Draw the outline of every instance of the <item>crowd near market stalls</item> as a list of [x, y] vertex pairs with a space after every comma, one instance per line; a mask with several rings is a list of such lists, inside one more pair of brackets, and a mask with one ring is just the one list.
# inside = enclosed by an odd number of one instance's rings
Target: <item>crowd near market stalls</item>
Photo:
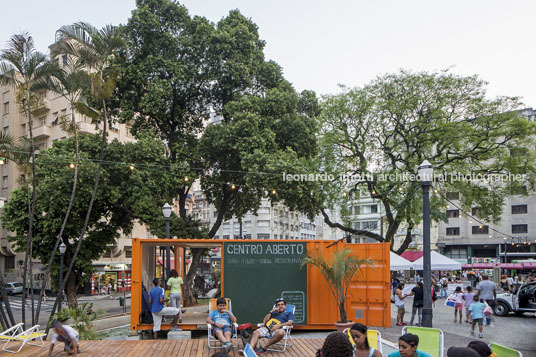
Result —
[[[187, 248], [221, 249], [221, 296], [231, 298], [233, 312], [237, 317], [239, 323], [256, 323], [262, 321], [267, 309], [272, 307], [276, 298], [283, 297], [291, 304], [296, 306], [295, 317], [295, 329], [333, 329], [334, 324], [338, 319], [338, 310], [337, 305], [324, 278], [318, 270], [310, 266], [300, 267], [301, 261], [307, 251], [321, 250], [326, 255], [343, 248], [351, 250], [352, 254], [364, 259], [368, 259], [371, 263], [362, 266], [359, 272], [354, 275], [346, 304], [349, 319], [366, 324], [368, 326], [391, 327], [389, 280], [390, 251], [387, 243], [348, 244], [344, 242], [324, 241], [280, 240], [213, 240], [191, 239], [133, 239], [131, 321], [131, 330], [151, 330], [153, 325], [140, 324], [139, 317], [142, 307], [142, 286], [151, 288], [153, 279], [158, 276], [156, 268], [157, 252], [161, 247], [172, 246], [172, 255], [176, 257], [174, 267], [183, 279], [187, 273], [180, 262]], [[187, 311], [182, 317], [183, 323], [178, 326], [184, 330], [206, 329], [205, 320], [208, 314], [192, 313]], [[171, 325], [163, 324], [162, 329], [171, 329]]]

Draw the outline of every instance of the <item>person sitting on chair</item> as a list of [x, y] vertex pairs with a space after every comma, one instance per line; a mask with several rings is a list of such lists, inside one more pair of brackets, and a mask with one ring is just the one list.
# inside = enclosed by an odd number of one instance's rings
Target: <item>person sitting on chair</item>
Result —
[[416, 334], [407, 333], [399, 337], [398, 343], [399, 347], [399, 351], [391, 352], [387, 357], [432, 357], [429, 353], [422, 351], [418, 350], [419, 338]]
[[55, 346], [56, 342], [64, 342], [65, 346], [65, 351], [70, 355], [76, 356], [80, 351], [79, 344], [78, 346], [79, 333], [71, 327], [67, 325], [63, 325], [60, 321], [54, 320], [51, 325], [52, 328], [54, 328], [56, 333], [53, 335], [50, 346], [48, 356], [52, 356], [52, 353]]
[[284, 326], [293, 326], [294, 316], [293, 312], [286, 311], [286, 301], [282, 298], [278, 298], [275, 304], [275, 308], [269, 311], [263, 319], [264, 326], [254, 331], [250, 343], [253, 348], [255, 348], [259, 339], [262, 338], [269, 338], [269, 340], [264, 347], [260, 346], [254, 350], [258, 354], [266, 352], [267, 347], [280, 341], [285, 336]]
[[211, 311], [206, 321], [213, 326], [212, 330], [212, 334], [223, 344], [226, 352], [229, 352], [233, 347], [231, 343], [232, 331], [232, 323], [236, 323], [237, 319], [232, 313], [232, 312], [226, 309], [227, 304], [225, 298], [219, 297], [216, 302], [217, 306], [217, 310]]

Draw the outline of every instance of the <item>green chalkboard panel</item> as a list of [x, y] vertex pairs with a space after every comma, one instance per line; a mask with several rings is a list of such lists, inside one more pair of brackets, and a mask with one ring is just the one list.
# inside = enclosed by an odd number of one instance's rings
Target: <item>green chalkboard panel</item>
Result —
[[306, 243], [277, 241], [271, 242], [224, 242], [224, 296], [232, 299], [232, 310], [240, 323], [249, 322], [253, 323], [262, 322], [263, 318], [273, 306], [277, 297], [285, 297], [288, 304], [296, 305], [296, 319], [295, 324], [307, 324], [306, 308], [307, 304], [307, 277], [306, 268], [300, 269], [300, 262], [306, 251]]

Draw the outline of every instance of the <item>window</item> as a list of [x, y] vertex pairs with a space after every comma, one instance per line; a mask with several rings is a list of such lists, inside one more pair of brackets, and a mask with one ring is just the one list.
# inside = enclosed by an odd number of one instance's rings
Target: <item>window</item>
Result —
[[3, 113], [4, 115], [9, 114], [9, 102], [5, 102], [4, 104]]
[[467, 259], [467, 252], [465, 247], [445, 247], [444, 251], [444, 255], [452, 259]]
[[473, 207], [472, 210], [472, 215], [475, 216], [479, 216], [479, 207]]
[[53, 125], [57, 125], [58, 123], [58, 112], [54, 112], [52, 116], [53, 119], [52, 124]]
[[518, 233], [528, 233], [528, 225], [526, 224], [514, 224], [516, 225], [512, 225], [512, 232], [513, 234]]
[[223, 235], [223, 239], [228, 239], [231, 237], [228, 235]]
[[472, 226], [472, 234], [488, 234], [489, 230], [488, 226], [478, 225], [480, 226]]
[[6, 175], [7, 176], [3, 176], [2, 185], [3, 188], [8, 188], [8, 176]]
[[15, 268], [15, 256], [4, 256], [4, 269], [7, 270], [14, 270]]
[[258, 220], [257, 222], [257, 226], [260, 227], [269, 227], [270, 225], [270, 221], [268, 220]]
[[453, 210], [447, 210], [447, 217], [450, 218], [458, 218], [459, 216], [459, 210], [457, 209]]
[[22, 124], [21, 127], [21, 135], [26, 135], [26, 124]]
[[364, 214], [377, 213], [377, 205], [364, 205], [362, 208], [363, 215]]
[[377, 229], [377, 221], [363, 221], [362, 224], [363, 230], [372, 230]]
[[514, 195], [526, 195], [528, 194], [528, 190], [526, 186], [515, 186], [511, 188], [511, 194]]
[[125, 257], [128, 258], [132, 258], [132, 250], [133, 249], [129, 248], [125, 250]]
[[446, 235], [449, 236], [460, 235], [460, 228], [458, 227], [449, 227], [451, 228], [446, 228]]
[[257, 234], [257, 239], [270, 239], [270, 234]]
[[446, 196], [447, 199], [450, 200], [458, 200], [459, 198], [459, 192], [448, 192]]
[[102, 257], [105, 258], [111, 258], [111, 252], [110, 250], [107, 250], [103, 253]]
[[46, 125], [46, 116], [41, 117], [39, 118], [39, 122], [40, 126], [42, 126]]
[[524, 205], [512, 205], [511, 209], [511, 213], [514, 214], [524, 214], [528, 213], [528, 207], [525, 203]]

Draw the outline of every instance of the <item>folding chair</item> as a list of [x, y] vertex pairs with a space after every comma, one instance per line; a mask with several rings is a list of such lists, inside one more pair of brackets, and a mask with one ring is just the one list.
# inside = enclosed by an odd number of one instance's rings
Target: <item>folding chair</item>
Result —
[[381, 334], [378, 330], [374, 330], [368, 329], [367, 332], [367, 336], [369, 344], [369, 346], [374, 348], [378, 350], [383, 356], [382, 343], [382, 339]]
[[22, 326], [24, 325], [22, 322], [16, 325], [15, 325], [1, 333], [0, 334], [0, 338], [2, 338], [14, 336], [23, 331]]
[[432, 328], [409, 326], [407, 326], [402, 329], [402, 334], [409, 333], [415, 334], [419, 337], [419, 341], [418, 350], [420, 350], [429, 353], [433, 357], [443, 357], [444, 343], [444, 337], [443, 333], [440, 329]]
[[522, 353], [514, 349], [495, 343], [490, 343], [489, 346], [492, 352], [501, 357], [523, 357]]
[[[209, 349], [216, 349], [226, 347], [214, 336], [212, 336], [212, 325], [207, 323], [208, 337], [208, 343]], [[238, 346], [237, 335], [238, 324], [233, 322], [232, 327], [232, 331], [231, 342], [234, 348]], [[209, 313], [217, 309], [217, 299], [209, 299]], [[231, 299], [225, 297], [226, 303], [226, 309], [232, 312], [232, 306]], [[234, 343], [232, 342], [234, 338]]]
[[[282, 328], [284, 332], [284, 335], [283, 339], [279, 342], [271, 346], [276, 346], [279, 348], [267, 348], [265, 349], [269, 351], [280, 352], [285, 352], [287, 347], [293, 346], [292, 345], [292, 338], [290, 334], [291, 334], [292, 326], [283, 326]], [[286, 311], [289, 312], [295, 313], [295, 305], [286, 304]], [[261, 327], [265, 325], [261, 323], [262, 324], [257, 324], [258, 327]], [[269, 337], [261, 337], [264, 338], [271, 338]], [[274, 307], [272, 308], [275, 308], [275, 304]]]
[[243, 354], [244, 357], [256, 357], [258, 356], [255, 352], [253, 348], [252, 348], [250, 344], [246, 343], [244, 347]]
[[[44, 347], [45, 345], [42, 337], [47, 335], [39, 332], [39, 325], [36, 325], [22, 332], [22, 324], [13, 327], [16, 327], [20, 325], [20, 332], [11, 336], [7, 335], [0, 335], [0, 339], [6, 341], [2, 349], [4, 351], [12, 353], [18, 353], [24, 346], [27, 342], [30, 345], [40, 347]], [[10, 342], [22, 342], [22, 343], [18, 350], [11, 350], [7, 348]], [[35, 340], [40, 339], [40, 344], [32, 343], [31, 341]]]
[[[367, 332], [367, 337], [369, 344], [370, 347], [375, 349], [380, 351], [379, 352], [383, 355], [381, 334], [378, 330], [374, 330], [368, 329]], [[349, 328], [347, 328], [343, 330], [343, 334], [348, 334]]]

